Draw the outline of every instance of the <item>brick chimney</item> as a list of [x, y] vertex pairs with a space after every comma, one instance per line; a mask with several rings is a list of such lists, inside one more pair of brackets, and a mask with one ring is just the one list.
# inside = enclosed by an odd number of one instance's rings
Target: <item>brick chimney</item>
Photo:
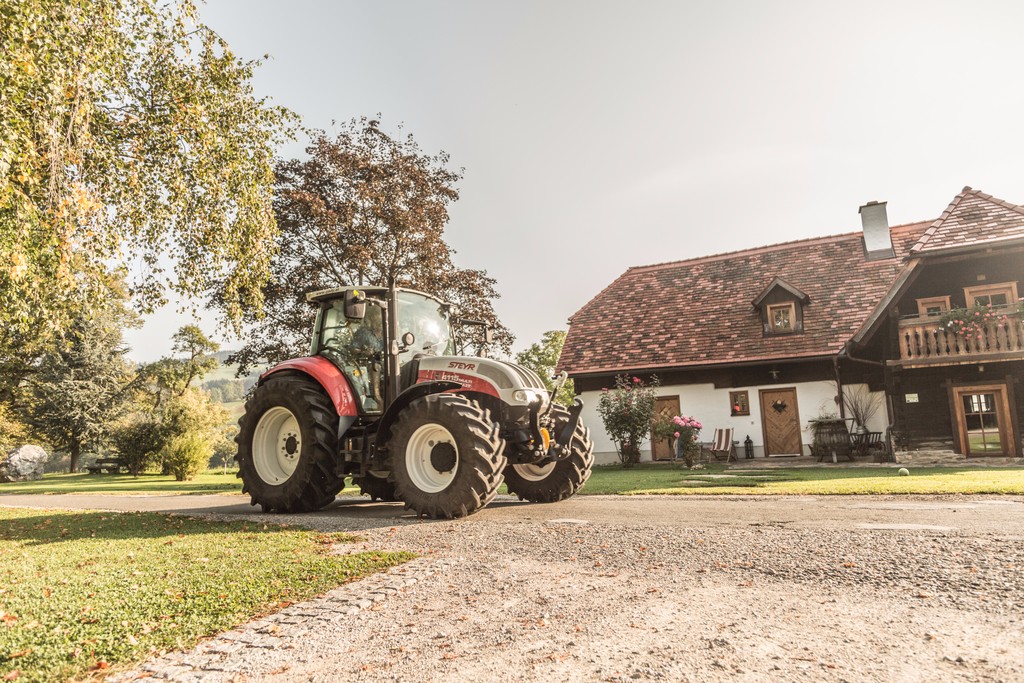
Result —
[[891, 239], [886, 210], [886, 202], [871, 201], [859, 208], [862, 221], [865, 254], [866, 260], [871, 261], [895, 257]]

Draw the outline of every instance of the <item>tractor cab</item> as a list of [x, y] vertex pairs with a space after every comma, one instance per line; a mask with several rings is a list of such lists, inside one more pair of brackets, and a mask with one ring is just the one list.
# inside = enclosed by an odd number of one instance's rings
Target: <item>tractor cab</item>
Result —
[[308, 298], [320, 305], [310, 354], [325, 356], [346, 375], [363, 413], [376, 414], [383, 412], [398, 393], [416, 382], [418, 361], [424, 356], [452, 355], [455, 347], [449, 306], [428, 295], [412, 290], [377, 288], [341, 288], [311, 293]]

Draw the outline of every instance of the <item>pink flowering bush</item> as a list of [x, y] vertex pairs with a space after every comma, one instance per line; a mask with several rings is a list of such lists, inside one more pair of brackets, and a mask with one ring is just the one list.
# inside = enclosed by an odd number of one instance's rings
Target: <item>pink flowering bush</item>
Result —
[[694, 456], [699, 453], [699, 445], [698, 440], [702, 425], [699, 421], [692, 417], [684, 416], [673, 416], [672, 421], [676, 443], [676, 456], [683, 459], [688, 467], [694, 467]]
[[638, 377], [620, 375], [615, 378], [615, 387], [603, 390], [597, 406], [597, 410], [602, 419], [606, 431], [616, 446], [620, 461], [627, 468], [639, 462], [641, 446], [651, 433], [655, 402], [655, 390], [660, 384], [656, 376], [652, 376], [649, 383], [645, 383]]
[[942, 316], [939, 321], [939, 325], [955, 334], [974, 341], [978, 347], [984, 347], [986, 334], [996, 325], [1011, 324], [1011, 317], [1024, 312], [1024, 299], [1016, 303], [1005, 306], [976, 305], [970, 308], [953, 309]]

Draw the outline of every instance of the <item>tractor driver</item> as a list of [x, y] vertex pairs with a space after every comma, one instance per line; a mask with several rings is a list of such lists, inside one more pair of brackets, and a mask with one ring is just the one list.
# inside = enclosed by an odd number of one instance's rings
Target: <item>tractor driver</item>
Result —
[[358, 359], [357, 364], [366, 367], [368, 383], [363, 403], [365, 408], [371, 411], [379, 409], [382, 403], [380, 370], [381, 354], [383, 347], [382, 317], [380, 309], [374, 307], [369, 309], [366, 315], [352, 335], [351, 347], [354, 358]]

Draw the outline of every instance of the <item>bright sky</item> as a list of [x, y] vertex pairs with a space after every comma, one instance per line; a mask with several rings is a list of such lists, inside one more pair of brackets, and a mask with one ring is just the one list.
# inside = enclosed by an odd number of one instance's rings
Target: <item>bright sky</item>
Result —
[[[499, 283], [498, 314], [517, 337], [516, 352], [538, 340], [546, 329], [565, 329], [567, 318], [629, 267], [861, 229], [857, 207], [870, 200], [888, 201], [890, 225], [935, 218], [965, 184], [1015, 203], [1024, 203], [1024, 39], [1024, 2], [730, 1], [711, 2], [558, 0], [452, 1], [209, 0], [200, 15], [244, 58], [271, 55], [255, 80], [258, 91], [299, 114], [307, 126], [330, 129], [331, 121], [381, 113], [382, 128], [393, 133], [400, 122], [428, 154], [444, 149], [465, 174], [446, 234], [459, 266], [486, 269]], [[170, 352], [169, 335], [192, 318], [166, 311], [129, 336], [135, 359], [150, 361]], [[302, 143], [281, 151], [287, 157], [303, 156]]]

